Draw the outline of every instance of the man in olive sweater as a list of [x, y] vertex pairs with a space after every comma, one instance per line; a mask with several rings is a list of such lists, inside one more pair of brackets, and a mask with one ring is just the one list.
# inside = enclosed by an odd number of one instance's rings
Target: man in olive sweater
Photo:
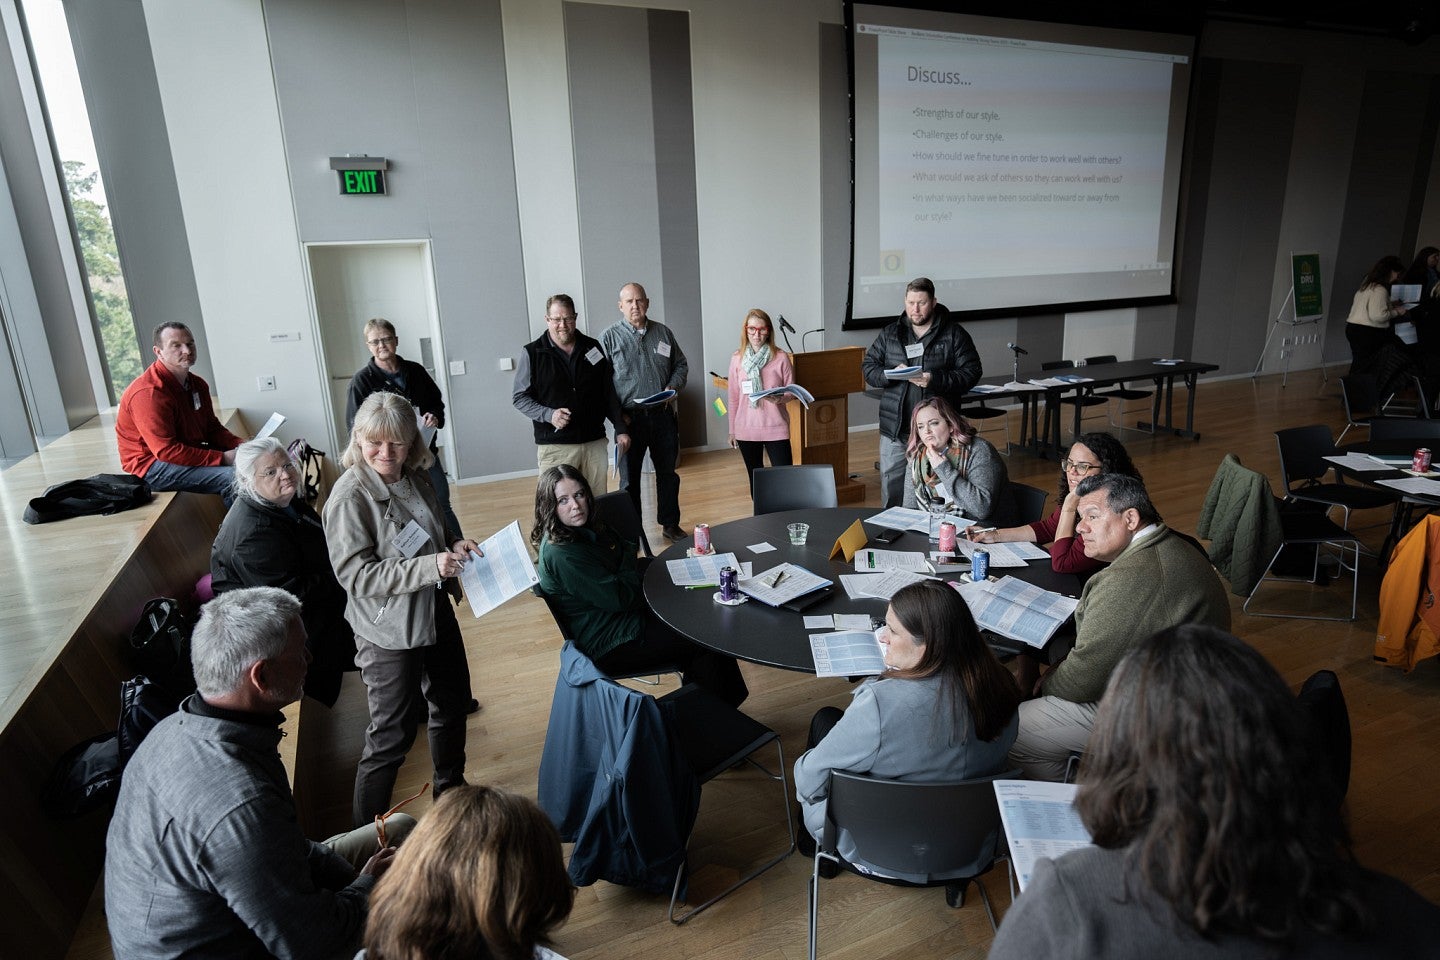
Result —
[[1019, 733], [1010, 753], [1010, 762], [1032, 779], [1058, 781], [1064, 777], [1068, 756], [1084, 750], [1097, 706], [1116, 664], [1135, 642], [1164, 629], [1186, 623], [1208, 625], [1229, 631], [1230, 609], [1225, 589], [1205, 554], [1194, 543], [1165, 527], [1139, 478], [1109, 474], [1086, 478], [1078, 487], [1080, 520], [1076, 528], [1088, 556], [1111, 564], [1088, 580], [1075, 613], [1077, 635], [1074, 649], [1036, 683], [1035, 698], [1021, 704]]

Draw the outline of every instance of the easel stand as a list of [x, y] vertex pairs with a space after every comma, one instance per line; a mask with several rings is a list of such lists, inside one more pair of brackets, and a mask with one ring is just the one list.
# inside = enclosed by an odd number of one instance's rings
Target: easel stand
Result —
[[[1293, 285], [1272, 322], [1252, 375], [1252, 379], [1259, 375], [1269, 348], [1277, 328], [1283, 326], [1290, 327], [1290, 335], [1282, 340], [1289, 340], [1289, 347], [1282, 346], [1283, 365], [1282, 380], [1282, 388], [1287, 385], [1289, 369], [1297, 335], [1297, 328], [1313, 324], [1317, 332], [1317, 343], [1322, 316], [1302, 317], [1286, 316], [1286, 311], [1292, 302], [1294, 291]], [[1323, 381], [1328, 384], [1328, 372], [1322, 360], [1321, 368]]]

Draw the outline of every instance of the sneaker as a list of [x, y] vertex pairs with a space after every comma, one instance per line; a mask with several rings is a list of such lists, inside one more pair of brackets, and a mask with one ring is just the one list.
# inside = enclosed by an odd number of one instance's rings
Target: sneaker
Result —
[[671, 542], [677, 542], [685, 539], [689, 536], [682, 528], [675, 524], [671, 524], [663, 527], [663, 534], [666, 539]]

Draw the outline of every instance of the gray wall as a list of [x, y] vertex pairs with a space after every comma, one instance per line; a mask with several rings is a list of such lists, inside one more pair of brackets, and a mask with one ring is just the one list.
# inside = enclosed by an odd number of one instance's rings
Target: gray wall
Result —
[[[447, 395], [460, 476], [486, 475], [533, 466], [533, 436], [528, 423], [510, 408], [511, 375], [495, 370], [492, 351], [515, 351], [531, 337], [524, 288], [499, 3], [494, 0], [429, 0], [422, 2], [326, 0], [308, 3], [266, 2], [265, 14], [300, 238], [304, 243], [431, 238], [444, 357], [468, 361], [466, 376], [439, 377]], [[360, 152], [392, 158], [388, 197], [340, 197], [328, 157]]]

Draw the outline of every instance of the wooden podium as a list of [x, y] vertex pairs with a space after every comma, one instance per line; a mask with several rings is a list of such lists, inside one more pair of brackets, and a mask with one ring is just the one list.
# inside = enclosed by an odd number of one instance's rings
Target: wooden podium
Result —
[[815, 399], [808, 409], [793, 397], [787, 404], [793, 462], [797, 464], [829, 464], [834, 472], [838, 503], [860, 503], [865, 497], [865, 484], [849, 479], [848, 394], [865, 389], [861, 367], [864, 351], [862, 347], [853, 346], [813, 352], [790, 354], [796, 383], [808, 389]]

